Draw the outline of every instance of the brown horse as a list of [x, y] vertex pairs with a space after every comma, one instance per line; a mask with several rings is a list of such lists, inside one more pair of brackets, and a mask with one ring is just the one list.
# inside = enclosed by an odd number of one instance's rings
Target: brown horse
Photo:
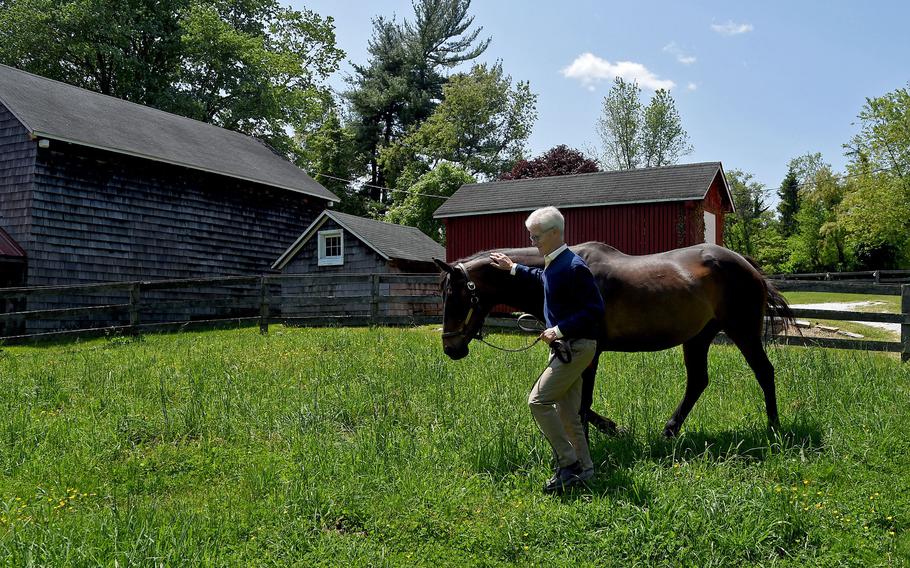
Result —
[[[777, 428], [779, 423], [775, 389], [774, 369], [766, 354], [762, 340], [765, 313], [787, 324], [793, 320], [793, 315], [784, 298], [762, 274], [754, 263], [734, 252], [716, 245], [703, 244], [652, 255], [630, 256], [602, 243], [590, 242], [569, 247], [586, 261], [595, 278], [605, 302], [604, 334], [598, 341], [598, 355], [583, 375], [582, 419], [605, 431], [616, 431], [616, 424], [590, 410], [599, 353], [603, 351], [656, 351], [682, 345], [687, 373], [687, 383], [683, 399], [664, 427], [665, 436], [675, 436], [708, 383], [707, 354], [713, 339], [722, 330], [739, 349], [753, 371], [764, 394], [769, 428]], [[435, 261], [443, 272], [444, 305], [443, 350], [451, 358], [457, 360], [468, 355], [468, 344], [481, 330], [485, 318], [494, 306], [504, 303], [543, 319], [543, 291], [541, 286], [492, 267], [487, 250], [453, 264]], [[543, 267], [543, 259], [535, 248], [499, 249], [514, 261], [532, 267]]]

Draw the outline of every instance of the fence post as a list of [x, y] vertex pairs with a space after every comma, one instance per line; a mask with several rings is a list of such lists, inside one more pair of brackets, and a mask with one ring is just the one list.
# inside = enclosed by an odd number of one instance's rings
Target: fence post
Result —
[[129, 307], [129, 334], [138, 334], [138, 326], [140, 322], [139, 305], [141, 294], [140, 282], [135, 282], [130, 286]]
[[910, 318], [910, 284], [903, 284], [901, 287], [901, 311], [904, 317], [904, 321], [901, 326], [901, 344], [902, 342], [901, 358], [902, 362], [906, 362], [910, 361], [910, 324], [907, 319]]
[[266, 275], [262, 275], [260, 279], [260, 332], [263, 336], [268, 334], [270, 309]]
[[370, 302], [371, 312], [370, 316], [372, 325], [378, 325], [379, 321], [379, 273], [375, 273], [370, 275], [371, 283], [371, 304]]

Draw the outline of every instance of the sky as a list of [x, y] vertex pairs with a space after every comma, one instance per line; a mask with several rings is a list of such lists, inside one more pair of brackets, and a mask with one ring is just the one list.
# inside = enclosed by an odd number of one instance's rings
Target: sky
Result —
[[[910, 37], [905, 26], [910, 19], [910, 1], [795, 1], [787, 2], [601, 1], [473, 0], [470, 11], [475, 25], [483, 28], [480, 36], [493, 38], [479, 62], [501, 61], [505, 72], [515, 81], [528, 81], [537, 98], [538, 117], [528, 144], [529, 158], [562, 143], [587, 152], [601, 145], [594, 128], [614, 77], [638, 80], [645, 104], [657, 88], [669, 88], [695, 151], [681, 158], [679, 163], [721, 161], [726, 170], [741, 169], [772, 190], [781, 184], [791, 158], [816, 151], [839, 172], [847, 163], [843, 147], [858, 131], [857, 117], [867, 99], [907, 86], [910, 79]], [[411, 0], [292, 0], [291, 5], [334, 18], [337, 46], [346, 52], [346, 61], [329, 82], [339, 93], [346, 88], [345, 77], [353, 73], [350, 63], [367, 64], [373, 16], [413, 19]]]

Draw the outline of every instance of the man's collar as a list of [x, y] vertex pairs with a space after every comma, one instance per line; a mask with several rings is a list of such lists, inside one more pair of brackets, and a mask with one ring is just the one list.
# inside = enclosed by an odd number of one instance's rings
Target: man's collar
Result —
[[545, 255], [544, 260], [545, 268], [554, 260], [564, 251], [568, 248], [566, 244], [564, 244], [558, 248], [547, 255]]

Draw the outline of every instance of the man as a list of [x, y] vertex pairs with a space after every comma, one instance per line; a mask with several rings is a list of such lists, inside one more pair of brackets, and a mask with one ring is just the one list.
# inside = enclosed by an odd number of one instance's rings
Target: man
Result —
[[[534, 419], [554, 450], [558, 461], [556, 474], [544, 486], [544, 493], [561, 492], [570, 487], [581, 484], [593, 476], [594, 470], [579, 412], [582, 386], [581, 372], [592, 362], [596, 349], [596, 342], [604, 315], [604, 303], [592, 274], [585, 262], [568, 248], [564, 241], [564, 217], [554, 206], [533, 211], [525, 222], [532, 243], [544, 258], [544, 269], [526, 267], [518, 264], [502, 253], [491, 253], [490, 260], [498, 269], [508, 270], [517, 278], [535, 278], [543, 284], [546, 328], [539, 337], [552, 347], [547, 368], [543, 371], [529, 394], [528, 403]], [[557, 339], [567, 344], [571, 353], [570, 357], [557, 357], [552, 348]]]

